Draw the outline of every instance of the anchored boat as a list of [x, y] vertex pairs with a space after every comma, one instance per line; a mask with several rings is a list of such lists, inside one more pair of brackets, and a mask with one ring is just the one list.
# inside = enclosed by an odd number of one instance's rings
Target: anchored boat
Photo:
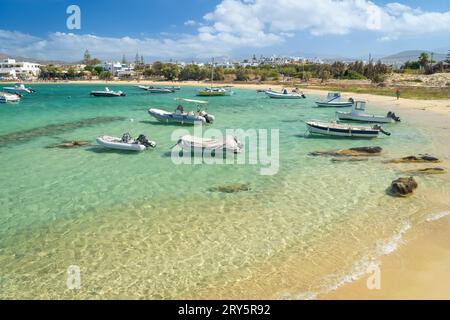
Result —
[[328, 92], [326, 99], [323, 101], [316, 101], [316, 105], [319, 107], [350, 107], [352, 106], [354, 102], [353, 98], [350, 98], [346, 101], [342, 100], [341, 93], [339, 92], [330, 92], [329, 94]]
[[148, 148], [156, 148], [156, 142], [148, 140], [145, 135], [141, 134], [135, 141], [127, 132], [121, 138], [104, 135], [97, 138], [96, 141], [98, 144], [106, 148], [113, 149], [131, 151], [142, 151]]
[[275, 91], [268, 89], [270, 90], [265, 91], [266, 95], [270, 97], [270, 98], [279, 99], [303, 99], [307, 97], [300, 91], [296, 90], [294, 90], [290, 93], [286, 90], [288, 89], [284, 89], [280, 92]]
[[382, 127], [378, 125], [375, 125], [371, 127], [361, 126], [355, 126], [348, 124], [340, 124], [333, 122], [310, 121], [306, 122], [308, 132], [312, 134], [318, 134], [322, 135], [342, 137], [363, 138], [377, 138], [380, 132], [389, 136], [390, 133], [382, 129]]
[[168, 112], [160, 109], [152, 108], [148, 110], [149, 114], [158, 120], [162, 122], [171, 123], [169, 122], [178, 123], [192, 125], [197, 123], [200, 124], [213, 123], [216, 118], [212, 115], [208, 114], [206, 110], [202, 110], [201, 105], [206, 105], [209, 101], [196, 100], [180, 98], [176, 98], [175, 100], [184, 102], [193, 103], [197, 105], [197, 112], [190, 111], [186, 113], [183, 106], [179, 104], [175, 112]]
[[386, 116], [374, 115], [365, 113], [366, 101], [355, 101], [355, 103], [353, 104], [351, 112], [347, 112], [337, 111], [335, 116], [340, 120], [344, 121], [346, 120], [363, 122], [372, 123], [388, 123], [401, 122], [400, 117], [396, 116], [394, 112], [389, 111]]
[[90, 94], [90, 95], [98, 97], [116, 97], [125, 96], [126, 94], [121, 91], [115, 91], [111, 90], [107, 87], [106, 86], [104, 91], [92, 91]]
[[237, 138], [230, 135], [226, 135], [225, 137], [217, 139], [205, 138], [197, 137], [190, 135], [186, 135], [182, 137], [177, 143], [184, 151], [191, 152], [202, 152], [206, 151], [210, 152], [237, 153], [242, 152], [243, 145]]
[[21, 98], [22, 97], [18, 94], [4, 92], [0, 92], [0, 103], [17, 102], [19, 102]]
[[21, 83], [16, 83], [14, 87], [3, 87], [3, 91], [4, 90], [11, 93], [33, 93], [36, 91], [32, 89], [25, 87], [25, 85]]

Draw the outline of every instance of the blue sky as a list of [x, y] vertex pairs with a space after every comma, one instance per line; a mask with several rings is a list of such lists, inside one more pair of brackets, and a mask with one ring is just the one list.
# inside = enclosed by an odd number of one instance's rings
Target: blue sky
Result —
[[[446, 49], [450, 47], [450, 1], [444, 0], [398, 0], [394, 1], [380, 0], [371, 1], [365, 0], [278, 0], [187, 0], [183, 1], [167, 0], [110, 1], [60, 0], [2, 0], [0, 14], [0, 52], [36, 58], [58, 59], [72, 61], [80, 58], [85, 47], [101, 59], [119, 58], [124, 54], [131, 58], [137, 51], [148, 59], [162, 58], [185, 59], [205, 59], [211, 56], [241, 57], [252, 54], [284, 54], [291, 55], [308, 54], [326, 56], [362, 57], [368, 54], [383, 55], [411, 49]], [[81, 10], [81, 30], [68, 30], [66, 26], [66, 8], [72, 4], [78, 5]]]

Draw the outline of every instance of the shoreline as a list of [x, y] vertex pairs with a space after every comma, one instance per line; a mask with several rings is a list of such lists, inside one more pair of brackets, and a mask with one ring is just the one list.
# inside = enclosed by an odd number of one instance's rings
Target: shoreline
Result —
[[[450, 116], [450, 100], [446, 99], [427, 100], [403, 98], [397, 100], [393, 90], [392, 97], [383, 95], [354, 93], [342, 91], [342, 95], [344, 99], [352, 97], [367, 101], [370, 109], [371, 103], [388, 108], [394, 109], [399, 108], [411, 109], [436, 112], [440, 114]], [[210, 86], [210, 82], [200, 81], [160, 81], [146, 80], [140, 81], [134, 80], [126, 81], [112, 80], [114, 81], [92, 80], [78, 80], [76, 81], [60, 81], [56, 82], [42, 81], [30, 82], [33, 84], [48, 84], [52, 85], [57, 84], [103, 85], [148, 85], [171, 86], [190, 86], [205, 87]], [[234, 84], [217, 82], [215, 86], [225, 86], [230, 85], [235, 88], [252, 90], [265, 89], [271, 88], [277, 90], [281, 90], [286, 86], [280, 85], [263, 84], [253, 83], [238, 83]], [[322, 96], [326, 96], [329, 90], [313, 89], [299, 87], [306, 94]], [[285, 88], [291, 88], [288, 84]], [[2, 82], [5, 83], [13, 83], [11, 82]]]

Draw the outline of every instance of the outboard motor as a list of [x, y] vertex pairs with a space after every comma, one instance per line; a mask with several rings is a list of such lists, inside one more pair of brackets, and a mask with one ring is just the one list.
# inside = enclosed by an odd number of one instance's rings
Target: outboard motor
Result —
[[392, 135], [391, 134], [390, 132], [386, 131], [379, 125], [375, 125], [374, 124], [373, 129], [378, 130], [384, 134], [388, 136]]
[[125, 143], [129, 143], [132, 139], [131, 135], [128, 133], [124, 133], [121, 139], [122, 142]]
[[306, 99], [306, 97], [304, 93], [302, 93], [301, 96], [303, 99]]
[[146, 136], [142, 134], [140, 134], [138, 138], [135, 140], [146, 147], [152, 147], [152, 148], [156, 147], [156, 143], [153, 142], [148, 140]]
[[350, 103], [354, 104], [355, 101], [354, 100], [351, 96], [348, 100]]
[[199, 116], [201, 116], [205, 118], [206, 122], [211, 124], [212, 123], [213, 123], [215, 118], [214, 117], [214, 116], [208, 114], [206, 111], [203, 110], [199, 112]]
[[400, 117], [396, 116], [394, 112], [389, 111], [387, 115], [387, 117], [391, 118], [395, 121], [398, 122], [402, 121], [400, 119]]

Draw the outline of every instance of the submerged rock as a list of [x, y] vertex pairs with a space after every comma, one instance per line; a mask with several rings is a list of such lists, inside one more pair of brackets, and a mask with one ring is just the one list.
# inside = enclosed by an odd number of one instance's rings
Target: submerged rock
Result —
[[250, 184], [246, 183], [245, 184], [235, 183], [237, 184], [232, 184], [221, 186], [215, 188], [211, 188], [210, 191], [214, 192], [233, 193], [245, 191], [250, 191]]
[[342, 157], [338, 158], [332, 158], [331, 161], [334, 162], [356, 162], [367, 161], [370, 159], [366, 158], [361, 158], [345, 157]]
[[309, 153], [309, 155], [314, 156], [349, 156], [347, 157], [354, 156], [356, 157], [361, 156], [377, 156], [381, 154], [382, 150], [382, 148], [378, 146], [373, 146], [375, 147], [357, 147], [353, 148], [336, 150], [328, 151], [317, 151]]
[[419, 156], [409, 156], [398, 159], [394, 159], [386, 161], [389, 163], [423, 163], [427, 162], [432, 163], [437, 163], [441, 162], [441, 160], [433, 156], [426, 154], [422, 155], [422, 154], [417, 155]]
[[432, 174], [442, 174], [447, 173], [447, 170], [442, 168], [436, 167], [432, 168], [428, 168], [409, 170], [408, 173], [411, 174]]
[[54, 144], [46, 147], [49, 148], [76, 148], [84, 146], [90, 145], [90, 142], [88, 141], [78, 141], [74, 140], [76, 141], [63, 141], [62, 143]]
[[13, 145], [21, 143], [26, 143], [33, 139], [44, 136], [50, 136], [59, 134], [80, 128], [82, 128], [96, 125], [101, 124], [125, 120], [125, 118], [121, 117], [95, 117], [71, 122], [56, 124], [51, 124], [41, 127], [14, 132], [3, 135], [0, 135], [0, 147], [5, 147], [9, 145]]
[[392, 182], [390, 188], [388, 189], [388, 193], [393, 196], [400, 197], [404, 197], [412, 194], [414, 190], [419, 186], [413, 177], [400, 177]]

